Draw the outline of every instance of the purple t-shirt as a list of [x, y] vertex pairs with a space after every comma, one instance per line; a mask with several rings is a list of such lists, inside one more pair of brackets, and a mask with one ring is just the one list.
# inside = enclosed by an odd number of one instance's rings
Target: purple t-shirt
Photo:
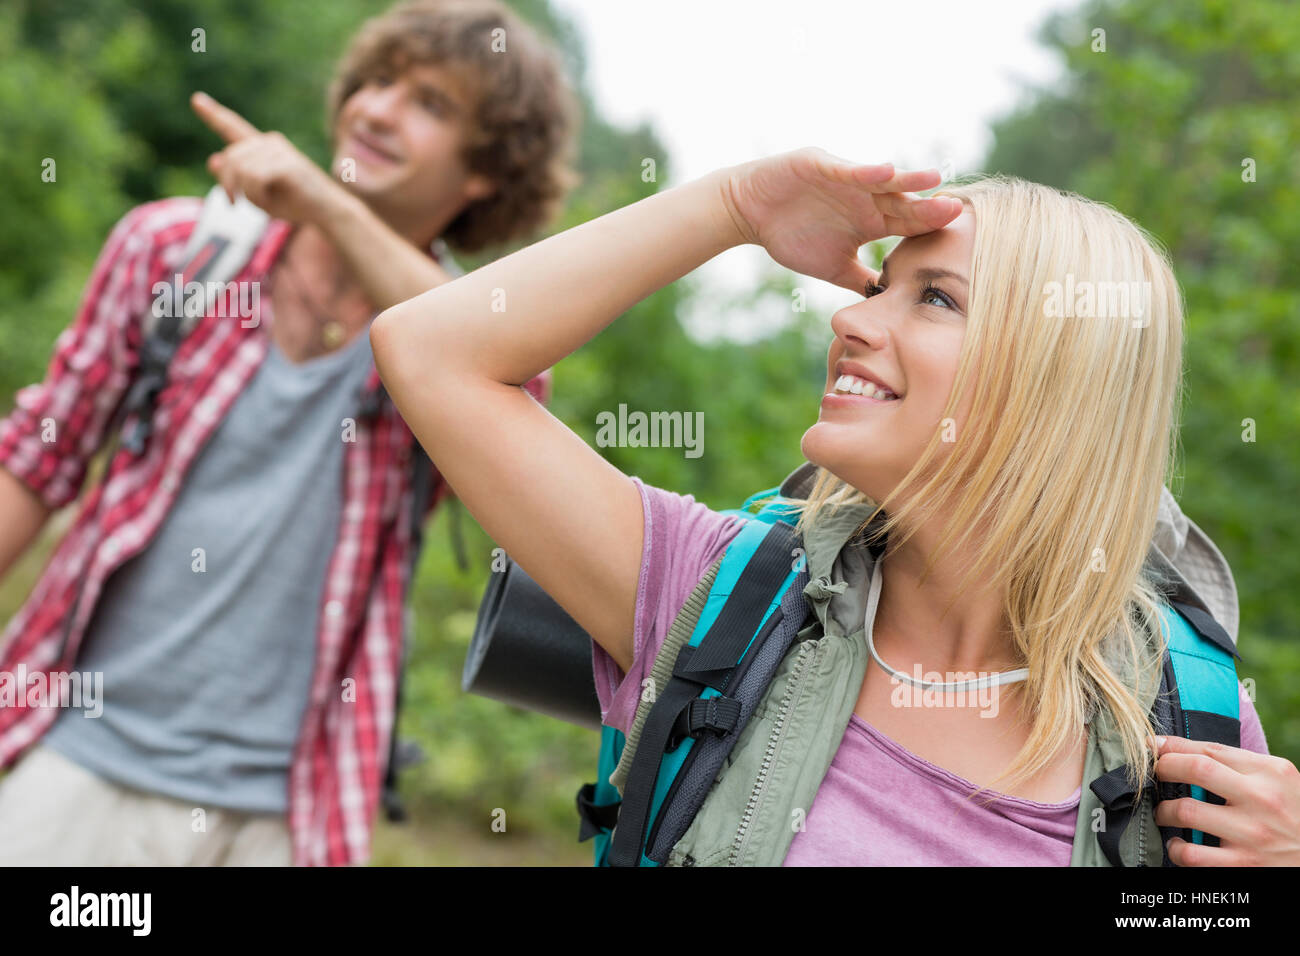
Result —
[[[1081, 790], [1064, 803], [1049, 804], [1003, 795], [988, 804], [989, 790], [970, 800], [976, 785], [904, 749], [854, 713], [802, 828], [794, 838], [783, 865], [916, 865], [920, 866], [1069, 865]], [[675, 617], [702, 575], [738, 533], [743, 523], [684, 496], [649, 486], [632, 477], [642, 496], [644, 515], [644, 546], [637, 593], [632, 671], [627, 676], [601, 647], [593, 643], [594, 676], [604, 722], [625, 732], [631, 727], [642, 685]], [[1268, 753], [1261, 723], [1245, 690], [1240, 689], [1241, 747], [1260, 753]]]

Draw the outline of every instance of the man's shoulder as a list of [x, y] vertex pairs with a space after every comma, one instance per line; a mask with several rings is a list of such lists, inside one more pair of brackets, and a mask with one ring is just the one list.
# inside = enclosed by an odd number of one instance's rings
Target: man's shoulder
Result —
[[132, 245], [143, 245], [158, 250], [184, 243], [193, 231], [202, 214], [203, 201], [201, 197], [180, 196], [160, 199], [137, 205], [122, 216], [112, 232], [110, 243], [119, 241]]
[[140, 204], [129, 210], [121, 219], [121, 223], [130, 223], [135, 232], [156, 233], [181, 226], [193, 227], [198, 221], [202, 213], [204, 198], [195, 196], [178, 196], [163, 198]]

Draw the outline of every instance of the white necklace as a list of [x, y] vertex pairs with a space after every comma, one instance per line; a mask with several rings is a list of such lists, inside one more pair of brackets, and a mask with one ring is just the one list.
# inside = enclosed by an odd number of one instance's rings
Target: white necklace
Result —
[[899, 680], [923, 689], [959, 692], [979, 689], [1022, 681], [1027, 679], [1029, 672], [1026, 667], [1010, 671], [1000, 672], [966, 681], [936, 682], [919, 680], [893, 668], [883, 661], [876, 651], [873, 638], [874, 620], [866, 628], [868, 648], [873, 660], [884, 670]]

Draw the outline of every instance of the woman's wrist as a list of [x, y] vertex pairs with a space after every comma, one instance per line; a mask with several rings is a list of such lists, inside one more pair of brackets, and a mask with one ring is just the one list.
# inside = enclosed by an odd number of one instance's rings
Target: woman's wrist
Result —
[[664, 223], [675, 232], [680, 230], [683, 249], [689, 247], [694, 253], [686, 273], [726, 250], [751, 241], [745, 234], [743, 220], [739, 219], [729, 198], [733, 187], [733, 175], [742, 167], [726, 167], [717, 169], [639, 202], [664, 205], [660, 208]]
[[720, 234], [726, 237], [727, 247], [757, 243], [750, 226], [740, 214], [735, 201], [735, 190], [748, 168], [753, 165], [753, 161], [719, 169], [703, 178], [709, 179], [716, 190], [717, 206], [726, 221], [719, 225]]

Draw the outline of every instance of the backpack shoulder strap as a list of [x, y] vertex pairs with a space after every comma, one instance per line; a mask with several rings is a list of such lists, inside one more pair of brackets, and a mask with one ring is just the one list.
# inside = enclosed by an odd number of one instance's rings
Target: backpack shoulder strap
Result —
[[[1166, 682], [1171, 685], [1165, 722], [1158, 726], [1162, 733], [1194, 740], [1215, 742], [1234, 747], [1240, 747], [1240, 701], [1234, 657], [1238, 656], [1225, 630], [1207, 612], [1189, 605], [1176, 603], [1165, 607], [1164, 622], [1168, 643], [1165, 664], [1168, 671]], [[1162, 783], [1157, 792], [1158, 799], [1175, 799], [1186, 796], [1220, 805], [1224, 804], [1224, 799], [1197, 786]], [[1219, 838], [1196, 831], [1184, 831], [1180, 834], [1172, 828], [1166, 828], [1164, 843], [1175, 834], [1190, 842], [1217, 846]]]
[[[630, 757], [622, 804], [607, 858], [615, 866], [657, 865], [663, 860], [647, 857], [647, 829], [654, 820], [656, 828], [666, 801], [675, 795], [678, 776], [694, 751], [697, 738], [706, 731], [733, 744], [741, 728], [742, 704], [731, 693], [731, 680], [741, 661], [766, 643], [784, 615], [780, 608], [783, 596], [797, 575], [792, 558], [797, 538], [791, 525], [777, 520], [775, 509], [762, 520], [749, 520], [725, 551], [689, 642], [677, 652], [669, 680], [655, 699], [639, 729], [635, 751]], [[685, 810], [674, 806], [676, 818], [699, 809], [692, 794]]]
[[[610, 838], [620, 816], [621, 792], [627, 792], [629, 778], [649, 715], [658, 703], [652, 689], [670, 685], [680, 651], [693, 641], [698, 645], [704, 640], [741, 577], [762, 574], [760, 567], [751, 562], [779, 516], [786, 514], [778, 501], [770, 504], [757, 516], [748, 510], [755, 501], [776, 495], [776, 488], [751, 496], [740, 509], [721, 512], [748, 520], [746, 525], [726, 549], [706, 570], [674, 620], [650, 670], [651, 693], [643, 694], [627, 736], [610, 725], [602, 728], [597, 781], [581, 788], [576, 801], [581, 822], [580, 841], [595, 836], [595, 865], [610, 865]], [[774, 561], [767, 572], [784, 580], [773, 603], [791, 604], [788, 616], [799, 621], [784, 620], [767, 635], [762, 647], [777, 647], [803, 622], [799, 610], [807, 611], [801, 595], [808, 578], [802, 562], [789, 560], [798, 550], [792, 547], [783, 568]], [[694, 816], [704, 795], [666, 793], [675, 780], [674, 773], [661, 767], [655, 780], [630, 785], [657, 788], [656, 808], [671, 798], [677, 824]], [[673, 723], [670, 735], [687, 742], [719, 722], [718, 704], [701, 705], [695, 697], [694, 722], [689, 701]], [[728, 753], [771, 676], [755, 665], [746, 670], [746, 694], [753, 699], [743, 703], [739, 720], [732, 733], [705, 738], [708, 744], [725, 739]], [[657, 865], [663, 854], [653, 860], [642, 854], [642, 865]], [[717, 759], [716, 753], [697, 763], [704, 768]], [[750, 626], [752, 634], [760, 627], [757, 619]], [[790, 573], [789, 567], [797, 565], [799, 574]], [[660, 842], [669, 842], [672, 838], [666, 834]]]
[[1169, 730], [1191, 739], [1215, 741], [1235, 746], [1240, 744], [1240, 700], [1234, 659], [1239, 657], [1227, 633], [1214, 618], [1199, 608], [1177, 602], [1163, 607], [1168, 659], [1174, 674], [1174, 683], [1182, 719], [1180, 726]]
[[241, 272], [260, 242], [269, 221], [267, 214], [240, 195], [232, 206], [220, 185], [213, 187], [206, 196], [200, 218], [190, 236], [182, 256], [180, 270], [172, 278], [172, 296], [167, 308], [153, 307], [142, 319], [143, 338], [136, 377], [120, 411], [122, 418], [135, 414], [134, 426], [122, 439], [134, 455], [142, 452], [152, 430], [153, 405], [166, 380], [168, 366], [184, 338], [210, 310], [222, 286]]
[[[175, 334], [179, 340], [209, 311], [219, 291], [216, 284], [228, 282], [240, 273], [258, 246], [269, 222], [268, 214], [240, 195], [232, 205], [222, 187], [218, 185], [212, 188], [205, 197], [200, 217], [181, 255], [179, 271], [172, 277], [174, 301], [181, 305], [160, 315], [155, 311], [144, 317], [143, 330], [146, 338], [154, 334]], [[191, 283], [203, 284], [201, 293], [195, 288], [195, 296], [187, 295], [185, 287]], [[175, 323], [165, 323], [166, 318], [175, 319]]]
[[[729, 565], [728, 574], [732, 582], [751, 557], [763, 531], [758, 525], [741, 532], [750, 536], [743, 540], [738, 536], [704, 573], [674, 620], [656, 657], [649, 675], [654, 687], [667, 687], [678, 652], [690, 641], [700, 620], [712, 620], [732, 587], [725, 577], [715, 590], [715, 582], [724, 563]], [[617, 765], [609, 776], [609, 780], [619, 791], [623, 789], [639, 740], [641, 730], [653, 700], [648, 696], [640, 701]], [[777, 488], [752, 495], [739, 509], [723, 510], [721, 514], [749, 520], [757, 519], [769, 525], [781, 512], [779, 508], [770, 506], [760, 515], [752, 514], [749, 509], [754, 502], [777, 493]], [[711, 593], [714, 597], [713, 608], [705, 613]]]
[[[1164, 637], [1160, 687], [1151, 708], [1152, 725], [1163, 735], [1218, 742], [1233, 746], [1240, 746], [1240, 720], [1238, 685], [1234, 661], [1235, 649], [1225, 630], [1204, 610], [1175, 600], [1161, 605], [1161, 625]], [[1155, 805], [1160, 801], [1189, 796], [1222, 805], [1223, 799], [1202, 789], [1182, 784], [1159, 782], [1150, 790], [1155, 795], [1139, 809], [1134, 807], [1127, 763], [1105, 769], [1097, 754], [1118, 753], [1118, 738], [1107, 720], [1098, 720], [1093, 730], [1107, 739], [1089, 742], [1089, 773], [1097, 774], [1088, 787], [1104, 811], [1104, 820], [1095, 833], [1096, 843], [1106, 862], [1113, 866], [1146, 865], [1149, 857], [1140, 839], [1135, 841], [1127, 829], [1135, 813], [1146, 813], [1141, 831], [1160, 834], [1162, 847], [1176, 834], [1191, 842], [1217, 845], [1217, 838], [1195, 831], [1156, 827], [1153, 817]], [[1084, 862], [1089, 854], [1079, 852], [1083, 828], [1091, 822], [1084, 819], [1086, 800], [1082, 800], [1073, 862]], [[1161, 857], [1168, 866], [1168, 856], [1161, 849]]]

